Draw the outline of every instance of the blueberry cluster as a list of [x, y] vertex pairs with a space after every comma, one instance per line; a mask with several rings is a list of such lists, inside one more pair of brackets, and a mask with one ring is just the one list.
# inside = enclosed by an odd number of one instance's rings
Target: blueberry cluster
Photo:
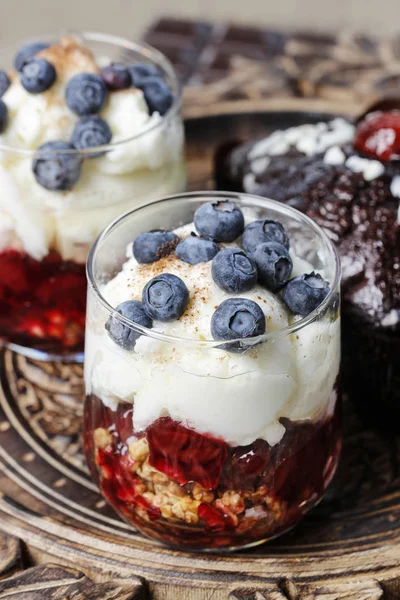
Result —
[[[251, 290], [257, 283], [274, 293], [279, 293], [284, 303], [293, 314], [306, 316], [320, 305], [329, 293], [330, 286], [320, 275], [313, 272], [290, 279], [293, 265], [289, 252], [289, 238], [282, 224], [273, 220], [264, 219], [253, 221], [246, 228], [242, 211], [228, 199], [202, 204], [195, 212], [194, 223], [199, 234], [193, 233], [181, 241], [175, 233], [165, 230], [154, 230], [140, 234], [133, 243], [133, 254], [138, 264], [148, 264], [159, 260], [175, 251], [176, 256], [191, 265], [212, 261], [211, 274], [214, 281], [225, 292], [237, 294]], [[140, 325], [151, 327], [154, 320], [167, 321], [178, 319], [184, 314], [189, 300], [189, 293], [184, 282], [177, 276], [165, 273], [150, 280], [143, 289], [142, 302], [125, 302], [117, 307], [116, 312], [126, 316], [128, 309], [135, 318], [127, 317]], [[245, 350], [247, 346], [240, 340], [262, 336], [266, 330], [266, 320], [263, 312], [257, 303], [244, 298], [237, 297], [224, 300], [214, 312], [211, 322], [211, 332], [214, 339], [229, 342], [220, 346], [228, 351], [239, 352]], [[111, 316], [106, 325], [109, 334], [116, 343], [125, 348], [133, 348], [139, 334], [133, 333], [124, 325]], [[241, 235], [241, 247], [229, 247], [221, 248], [218, 242], [235, 242]]]
[[[115, 312], [135, 323], [146, 328], [152, 328], [154, 320], [166, 322], [178, 319], [184, 314], [189, 301], [189, 292], [183, 280], [173, 274], [163, 273], [151, 279], [144, 288], [142, 294], [142, 301], [127, 301], [118, 305]], [[122, 348], [129, 350], [134, 348], [137, 338], [141, 335], [139, 331], [133, 330], [128, 324], [124, 324], [118, 317], [110, 316], [105, 326], [111, 339]]]
[[[36, 181], [46, 189], [64, 191], [70, 190], [80, 178], [83, 157], [76, 156], [75, 150], [83, 150], [105, 145], [111, 141], [112, 133], [108, 125], [98, 114], [104, 106], [109, 92], [134, 87], [141, 89], [151, 114], [157, 112], [163, 116], [173, 104], [172, 91], [162, 77], [162, 73], [154, 66], [145, 64], [125, 65], [113, 63], [103, 68], [99, 75], [90, 73], [80, 73], [71, 78], [66, 87], [65, 100], [70, 110], [80, 118], [74, 130], [70, 141], [58, 140], [49, 142], [39, 147], [32, 166]], [[34, 42], [24, 46], [16, 55], [14, 65], [19, 75], [22, 86], [31, 94], [39, 94], [50, 89], [57, 79], [57, 73], [52, 63], [36, 55], [50, 46], [46, 43]], [[11, 84], [10, 79], [5, 71], [0, 70], [0, 134], [6, 128], [8, 120], [8, 112], [6, 104], [1, 98]], [[86, 153], [87, 159], [99, 156], [101, 152]]]

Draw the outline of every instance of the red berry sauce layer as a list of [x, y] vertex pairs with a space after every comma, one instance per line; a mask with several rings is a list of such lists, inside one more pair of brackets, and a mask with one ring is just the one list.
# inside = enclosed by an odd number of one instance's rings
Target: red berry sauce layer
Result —
[[270, 539], [291, 527], [321, 498], [335, 471], [341, 447], [340, 422], [340, 403], [337, 401], [334, 414], [318, 422], [305, 421], [296, 423], [284, 420], [286, 432], [281, 442], [271, 448], [265, 440], [259, 439], [247, 446], [231, 447], [222, 440], [200, 434], [168, 417], [159, 418], [144, 432], [137, 435], [132, 426], [132, 405], [120, 403], [115, 413], [106, 407], [98, 397], [92, 395], [87, 398], [84, 421], [84, 447], [91, 471], [105, 498], [125, 519], [147, 535], [176, 546], [194, 549], [242, 547]]
[[40, 350], [60, 354], [83, 351], [86, 302], [86, 285], [85, 266], [71, 261], [64, 261], [57, 252], [51, 251], [42, 261], [36, 261], [25, 253], [15, 250], [0, 251], [0, 339], [11, 340], [17, 344]]

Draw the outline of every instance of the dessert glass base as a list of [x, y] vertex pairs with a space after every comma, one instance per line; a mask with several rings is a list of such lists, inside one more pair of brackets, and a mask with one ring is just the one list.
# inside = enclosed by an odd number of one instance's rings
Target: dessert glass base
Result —
[[[334, 389], [332, 403], [335, 407], [334, 414], [317, 422], [294, 423], [284, 419], [286, 432], [281, 442], [272, 447], [260, 439], [247, 446], [228, 447], [223, 441], [199, 434], [166, 417], [162, 417], [144, 433], [136, 435], [132, 425], [132, 404], [120, 403], [116, 411], [109, 410], [96, 395], [87, 396], [84, 420], [84, 448], [91, 473], [107, 501], [130, 523], [135, 525], [142, 533], [176, 547], [200, 550], [234, 550], [263, 543], [289, 530], [321, 499], [335, 472], [341, 448], [340, 403]], [[178, 483], [187, 479], [190, 470], [203, 483]]]

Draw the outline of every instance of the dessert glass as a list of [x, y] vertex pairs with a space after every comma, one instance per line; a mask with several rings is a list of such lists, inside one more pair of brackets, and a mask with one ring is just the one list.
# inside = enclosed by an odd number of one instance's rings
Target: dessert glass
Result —
[[[166, 194], [181, 192], [186, 186], [183, 125], [180, 110], [180, 89], [171, 64], [160, 52], [148, 46], [131, 42], [114, 36], [94, 33], [80, 33], [74, 38], [93, 54], [99, 67], [112, 62], [127, 64], [144, 63], [157, 66], [174, 94], [173, 104], [165, 115], [133, 136], [124, 139], [124, 116], [109, 102], [107, 115], [119, 131], [110, 143], [101, 147], [63, 152], [43, 151], [24, 146], [24, 139], [13, 145], [0, 134], [0, 184], [2, 191], [0, 199], [0, 343], [33, 358], [43, 360], [57, 359], [72, 361], [83, 361], [83, 353], [86, 301], [85, 263], [90, 246], [103, 228], [118, 215], [134, 206]], [[82, 170], [78, 183], [69, 191], [49, 191], [37, 183], [32, 173], [32, 161], [40, 157], [59, 158], [68, 154], [73, 159], [82, 159]], [[30, 139], [35, 127], [33, 110], [18, 115], [19, 123], [9, 107], [9, 122]], [[0, 52], [2, 66], [10, 65], [20, 44]], [[60, 37], [40, 38], [51, 45], [57, 43]], [[40, 94], [32, 97], [32, 102], [40, 102]], [[2, 99], [8, 102], [7, 91]], [[13, 140], [19, 138], [12, 133]]]
[[[287, 531], [321, 499], [335, 471], [341, 447], [340, 404], [337, 385], [340, 357], [340, 323], [339, 300], [340, 266], [335, 249], [323, 231], [306, 216], [282, 204], [256, 196], [217, 192], [197, 192], [168, 197], [126, 213], [104, 230], [91, 250], [88, 261], [88, 298], [85, 355], [86, 401], [84, 415], [84, 449], [91, 472], [105, 498], [123, 518], [145, 534], [176, 547], [202, 550], [243, 548], [261, 543]], [[204, 202], [228, 198], [239, 206], [247, 218], [271, 218], [281, 222], [290, 236], [291, 250], [300, 262], [320, 271], [330, 283], [330, 292], [321, 305], [310, 314], [281, 329], [271, 331], [267, 321], [267, 334], [256, 339], [241, 340], [242, 353], [229, 352], [213, 339], [191, 339], [165, 334], [136, 325], [115, 312], [104, 296], [105, 286], [117, 276], [126, 260], [126, 250], [139, 233], [157, 228], [173, 229], [192, 222], [195, 210]], [[111, 315], [140, 334], [133, 351], [127, 351], [116, 345], [108, 336], [105, 325]]]

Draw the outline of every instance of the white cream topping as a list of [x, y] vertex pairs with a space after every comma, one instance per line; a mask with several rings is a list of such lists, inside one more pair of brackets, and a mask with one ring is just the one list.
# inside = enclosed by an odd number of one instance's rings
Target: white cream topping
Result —
[[400, 198], [400, 175], [397, 175], [393, 177], [390, 188], [393, 196], [396, 197]]
[[[323, 161], [327, 164], [335, 166], [344, 165], [355, 173], [361, 173], [366, 181], [370, 181], [384, 174], [384, 165], [379, 161], [364, 158], [354, 155], [347, 158], [339, 145], [354, 141], [355, 127], [343, 118], [337, 118], [329, 122], [322, 122], [315, 124], [309, 124], [276, 131], [266, 138], [262, 139], [253, 146], [248, 155], [251, 171], [245, 175], [243, 183], [245, 191], [255, 192], [256, 175], [261, 173], [267, 168], [270, 161], [269, 157], [284, 154], [293, 148], [309, 156], [325, 152]], [[400, 219], [400, 206], [399, 208], [399, 221]]]
[[245, 174], [243, 181], [243, 186], [245, 191], [250, 192], [252, 191], [254, 186], [256, 183], [256, 175], [252, 172], [250, 172]]
[[[164, 120], [157, 112], [150, 116], [142, 91], [132, 88], [124, 91], [110, 93], [101, 114], [111, 128], [113, 144], [137, 136], [134, 140], [122, 142], [102, 157], [84, 160], [81, 177], [72, 190], [64, 192], [46, 190], [36, 182], [32, 172], [32, 158], [12, 151], [0, 151], [0, 249], [10, 246], [24, 250], [34, 258], [40, 260], [54, 247], [63, 258], [84, 262], [88, 248], [107, 223], [134, 206], [152, 199], [184, 190], [186, 183], [183, 154], [183, 127], [179, 116]], [[10, 86], [3, 97], [9, 112], [8, 126], [0, 137], [0, 144], [33, 150], [45, 142], [58, 139], [68, 140], [78, 119], [66, 105], [64, 95], [67, 82], [74, 75], [81, 72], [98, 72], [98, 67], [91, 53], [72, 38], [62, 38], [61, 43], [38, 54], [53, 63], [57, 72], [56, 82], [49, 90], [41, 94], [30, 94], [22, 87], [18, 76], [14, 75]]]
[[[400, 198], [400, 176], [398, 175], [397, 175], [393, 177], [391, 184], [391, 192], [394, 197], [399, 198]], [[400, 201], [399, 204], [397, 214], [397, 220], [400, 224]]]
[[[233, 445], [246, 445], [261, 437], [272, 445], [278, 443], [286, 429], [279, 421], [282, 416], [297, 420], [322, 418], [331, 410], [330, 397], [339, 366], [339, 322], [320, 321], [312, 324], [290, 336], [279, 336], [242, 354], [185, 342], [167, 342], [148, 336], [140, 336], [133, 351], [124, 351], [110, 339], [104, 328], [105, 313], [96, 307], [94, 299], [89, 299], [88, 314], [93, 316], [87, 324], [85, 356], [85, 379], [88, 393], [96, 393], [108, 407], [115, 409], [119, 402], [134, 402], [133, 419], [135, 431], [145, 430], [155, 419], [167, 414], [199, 432], [221, 437]], [[103, 287], [102, 293], [113, 307], [128, 299], [140, 300], [143, 286], [160, 271], [175, 274], [185, 281], [190, 293], [190, 305], [181, 319], [167, 323], [154, 322], [154, 330], [199, 342], [212, 339], [210, 328], [212, 315], [219, 304], [231, 295], [224, 292], [212, 281], [211, 262], [191, 266], [173, 256], [151, 265], [138, 265], [133, 257], [129, 258], [118, 275]], [[265, 314], [267, 333], [275, 332], [287, 326], [293, 318], [276, 295], [257, 285], [253, 290], [239, 295], [257, 302]], [[313, 270], [311, 266], [298, 256], [294, 263], [294, 275]], [[190, 225], [177, 231], [182, 237], [194, 228]]]
[[381, 325], [385, 327], [389, 327], [397, 325], [400, 319], [400, 311], [397, 309], [392, 309], [381, 321]]
[[251, 171], [257, 175], [258, 174], [262, 174], [267, 168], [270, 162], [269, 158], [265, 156], [257, 158], [255, 158], [251, 163]]
[[339, 166], [345, 164], [346, 167], [356, 173], [362, 173], [365, 180], [370, 181], [380, 176], [384, 173], [384, 167], [382, 163], [376, 160], [373, 160], [360, 157], [356, 155], [350, 156], [346, 161], [346, 156], [339, 146], [333, 146], [326, 151], [324, 158], [324, 163], [334, 166]]
[[333, 146], [327, 150], [324, 157], [324, 163], [334, 166], [339, 166], [345, 163], [346, 157], [344, 153], [339, 146]]
[[376, 160], [371, 160], [354, 155], [349, 157], [346, 161], [345, 165], [351, 170], [356, 173], [362, 173], [365, 180], [370, 181], [380, 176], [384, 173], [384, 167], [382, 163]]
[[299, 151], [310, 156], [314, 154], [324, 152], [333, 145], [340, 145], [352, 141], [354, 137], [354, 126], [344, 119], [340, 118], [336, 118], [328, 123], [321, 122], [314, 125], [309, 124], [276, 131], [266, 138], [261, 140], [255, 144], [249, 153], [249, 159], [253, 161], [266, 155], [273, 156], [283, 154], [289, 151], [290, 147], [295, 147]]

